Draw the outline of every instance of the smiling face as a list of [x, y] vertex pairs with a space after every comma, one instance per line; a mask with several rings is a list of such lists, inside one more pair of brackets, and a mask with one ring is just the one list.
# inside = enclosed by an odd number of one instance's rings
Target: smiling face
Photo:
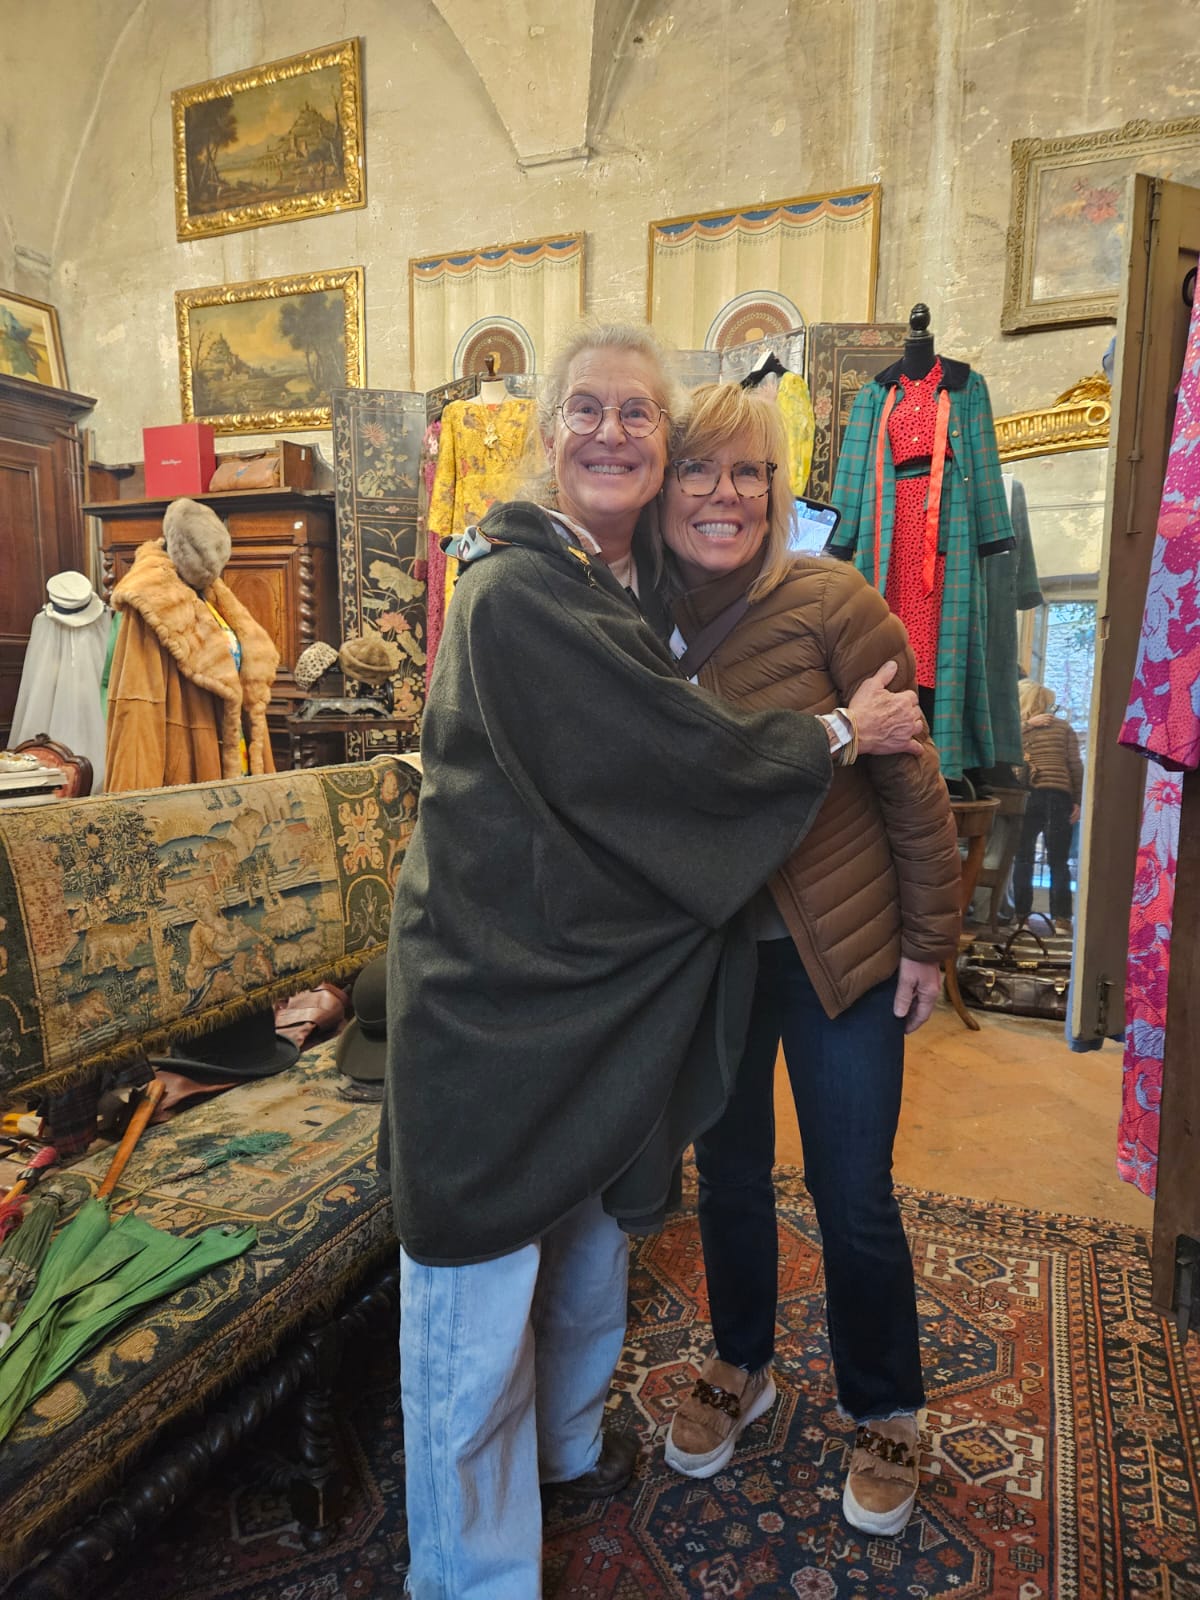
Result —
[[[618, 560], [628, 553], [639, 511], [656, 496], [662, 484], [667, 450], [667, 421], [665, 416], [653, 433], [639, 438], [627, 435], [615, 410], [607, 409], [595, 434], [578, 436], [567, 428], [560, 412], [555, 418], [551, 455], [558, 487], [558, 503], [564, 513], [581, 523], [598, 541], [607, 560]], [[582, 351], [571, 363], [562, 397], [564, 403], [574, 395], [591, 395], [604, 407], [618, 407], [629, 399], [646, 398], [664, 406], [666, 400], [655, 365], [639, 352], [616, 348], [600, 348]]]
[[770, 495], [741, 499], [734, 487], [729, 471], [735, 464], [761, 458], [750, 439], [743, 437], [706, 452], [706, 459], [723, 469], [714, 490], [703, 496], [688, 494], [680, 485], [673, 469], [667, 472], [664, 489], [662, 527], [664, 541], [677, 558], [685, 580], [691, 587], [744, 566], [761, 548], [767, 533]]

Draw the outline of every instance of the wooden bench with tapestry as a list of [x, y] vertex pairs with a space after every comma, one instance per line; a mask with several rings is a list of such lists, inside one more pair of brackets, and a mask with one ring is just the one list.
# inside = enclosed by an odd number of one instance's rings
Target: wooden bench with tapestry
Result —
[[[341, 1096], [331, 1041], [275, 1075], [246, 1081], [145, 1131], [116, 1191], [113, 1209], [174, 1235], [192, 1237], [208, 1229], [255, 1230], [250, 1248], [132, 1314], [25, 1407], [0, 1447], [0, 1573], [11, 1596], [87, 1595], [110, 1561], [285, 1401], [297, 1400], [293, 1505], [312, 1526], [327, 1522], [335, 1465], [331, 1391], [346, 1337], [378, 1312], [395, 1312], [396, 1252], [388, 1191], [374, 1168], [378, 1107]], [[394, 882], [415, 817], [419, 776], [402, 758], [381, 757], [371, 762], [0, 812], [0, 1095], [59, 1087], [227, 1027], [296, 991], [349, 978], [386, 947]], [[232, 1148], [250, 1133], [260, 1135], [253, 1155], [207, 1164], [207, 1152]], [[96, 1186], [112, 1154], [102, 1150], [69, 1169]]]

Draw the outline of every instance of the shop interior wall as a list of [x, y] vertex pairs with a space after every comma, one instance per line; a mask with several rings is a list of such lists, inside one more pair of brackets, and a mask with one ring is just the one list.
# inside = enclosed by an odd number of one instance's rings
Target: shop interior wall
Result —
[[[1000, 336], [1012, 142], [1200, 112], [1194, 8], [1159, 0], [694, 0], [340, 0], [206, 0], [7, 0], [0, 91], [0, 282], [59, 306], [72, 388], [100, 397], [94, 418], [97, 455], [113, 461], [139, 456], [141, 426], [179, 419], [174, 290], [362, 263], [366, 270], [367, 382], [376, 388], [408, 387], [408, 257], [578, 229], [587, 232], [587, 309], [602, 316], [644, 316], [648, 220], [880, 180], [884, 191], [877, 317], [902, 318], [916, 299], [929, 302], [940, 349], [976, 364], [988, 377], [997, 412], [1044, 404], [1099, 364], [1108, 326]], [[170, 90], [354, 34], [364, 39], [368, 207], [358, 211], [180, 244], [174, 234]]]

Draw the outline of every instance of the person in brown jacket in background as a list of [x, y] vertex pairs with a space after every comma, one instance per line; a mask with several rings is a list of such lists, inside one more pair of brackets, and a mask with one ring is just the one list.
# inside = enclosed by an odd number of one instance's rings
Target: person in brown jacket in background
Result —
[[676, 654], [741, 595], [751, 604], [700, 670], [702, 685], [745, 709], [784, 708], [837, 715], [845, 732], [830, 791], [808, 836], [755, 901], [760, 970], [749, 1032], [732, 1099], [722, 1117], [696, 1144], [701, 1230], [715, 1349], [672, 1421], [665, 1460], [682, 1473], [706, 1478], [725, 1466], [743, 1429], [772, 1405], [778, 1262], [774, 1185], [773, 1078], [781, 1038], [804, 1146], [805, 1175], [822, 1233], [829, 1333], [840, 1403], [858, 1425], [842, 1507], [854, 1527], [885, 1536], [899, 1532], [909, 1517], [918, 1485], [918, 1412], [924, 1403], [912, 1262], [892, 1187], [891, 1161], [901, 1097], [905, 1035], [926, 1022], [940, 989], [942, 962], [958, 950], [960, 862], [947, 791], [927, 729], [918, 755], [858, 759], [852, 722], [844, 709], [855, 688], [891, 658], [901, 664], [892, 686], [913, 687], [916, 671], [904, 628], [878, 592], [848, 563], [789, 553], [791, 504], [786, 439], [776, 406], [731, 384], [698, 388], [666, 474], [661, 509], [668, 593], [675, 589]]
[[1018, 921], [1025, 921], [1032, 911], [1032, 877], [1038, 836], [1043, 836], [1050, 873], [1050, 918], [1055, 932], [1071, 933], [1073, 924], [1073, 902], [1069, 864], [1071, 831], [1081, 812], [1083, 772], [1078, 739], [1068, 720], [1053, 715], [1056, 697], [1052, 690], [1027, 678], [1019, 685], [1023, 754], [1028, 770], [1029, 794], [1013, 870], [1013, 900]]

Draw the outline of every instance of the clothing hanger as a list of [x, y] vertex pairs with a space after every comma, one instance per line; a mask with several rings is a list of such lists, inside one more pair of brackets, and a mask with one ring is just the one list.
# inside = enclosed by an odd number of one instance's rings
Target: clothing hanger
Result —
[[773, 350], [769, 350], [766, 355], [741, 381], [741, 388], [746, 389], [756, 388], [769, 375], [785, 376], [788, 370], [781, 362]]

